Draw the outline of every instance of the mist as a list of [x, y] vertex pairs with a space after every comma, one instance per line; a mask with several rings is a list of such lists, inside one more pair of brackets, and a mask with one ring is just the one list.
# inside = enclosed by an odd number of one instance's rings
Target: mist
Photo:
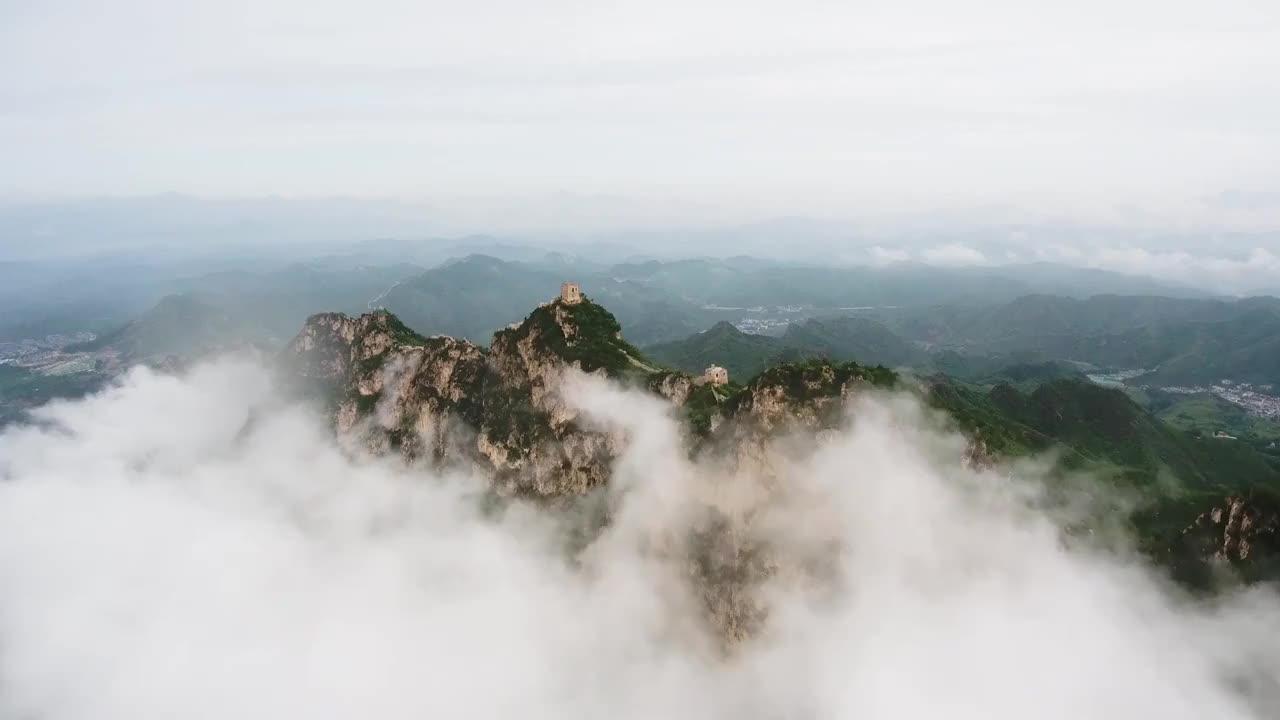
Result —
[[[1265, 586], [1206, 602], [1181, 595], [1111, 532], [1065, 534], [1071, 514], [1107, 507], [1114, 497], [1060, 503], [1036, 461], [979, 471], [961, 462], [965, 441], [906, 396], [869, 395], [854, 404], [846, 428], [817, 439], [782, 441], [756, 458], [689, 458], [666, 405], [592, 377], [570, 381], [565, 399], [588, 419], [629, 437], [605, 497], [611, 522], [579, 553], [565, 550], [573, 513], [491, 501], [485, 478], [463, 467], [440, 471], [342, 450], [319, 413], [282, 395], [260, 361], [238, 356], [205, 363], [178, 377], [138, 368], [101, 394], [36, 410], [34, 421], [0, 436], [0, 717], [47, 719], [512, 717], [551, 718], [1083, 717], [1246, 718], [1270, 716], [1280, 695], [1280, 599]], [[735, 547], [764, 546], [776, 568], [749, 590], [763, 619], [749, 638], [726, 644], [710, 618], [681, 539], [704, 528], [709, 517], [727, 518]]]

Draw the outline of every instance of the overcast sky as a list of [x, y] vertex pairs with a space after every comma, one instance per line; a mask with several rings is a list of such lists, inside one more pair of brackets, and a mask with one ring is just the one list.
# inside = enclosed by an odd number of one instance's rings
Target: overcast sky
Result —
[[0, 192], [61, 195], [176, 191], [207, 195], [257, 194], [386, 196], [495, 195], [562, 191], [668, 198], [768, 213], [1011, 202], [1047, 206], [1179, 202], [1236, 189], [1279, 205], [1280, 157], [1280, 1], [1074, 0], [1067, 2], [814, 2], [601, 2], [597, 0], [402, 2], [0, 0]]

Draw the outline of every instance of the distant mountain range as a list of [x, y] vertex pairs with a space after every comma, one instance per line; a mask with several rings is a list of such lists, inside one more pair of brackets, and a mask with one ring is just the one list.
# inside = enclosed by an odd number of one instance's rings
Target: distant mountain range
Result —
[[[0, 341], [53, 332], [109, 331], [134, 318], [168, 294], [192, 292], [243, 300], [277, 316], [270, 323], [281, 332], [296, 325], [300, 313], [322, 308], [355, 312], [374, 300], [402, 314], [414, 313], [443, 332], [460, 332], [483, 339], [496, 328], [516, 320], [548, 278], [576, 280], [593, 295], [611, 303], [642, 343], [669, 341], [708, 327], [719, 319], [735, 319], [732, 311], [717, 311], [711, 308], [809, 306], [809, 315], [849, 312], [849, 308], [914, 308], [947, 305], [983, 306], [1007, 302], [1038, 291], [1083, 298], [1105, 292], [1183, 297], [1199, 296], [1196, 291], [1127, 275], [1044, 264], [982, 268], [946, 268], [904, 263], [880, 268], [795, 265], [748, 257], [609, 264], [607, 254], [541, 252], [522, 246], [509, 247], [491, 238], [477, 238], [470, 243], [520, 260], [470, 254], [438, 265], [442, 253], [465, 253], [467, 244], [426, 242], [419, 247], [402, 241], [368, 242], [304, 262], [233, 254], [218, 257], [129, 254], [80, 260], [0, 262]], [[459, 307], [455, 317], [446, 309], [424, 308], [420, 303], [446, 299]], [[511, 297], [500, 297], [483, 283], [504, 283]], [[382, 296], [397, 280], [406, 284], [403, 290]]]
[[1280, 386], [1280, 299], [1263, 297], [1232, 301], [1107, 295], [1084, 299], [1034, 295], [995, 305], [891, 309], [844, 316], [811, 318], [790, 325], [780, 337], [747, 335], [725, 322], [685, 339], [648, 346], [648, 351], [657, 359], [685, 370], [716, 363], [739, 373], [754, 373], [774, 363], [802, 357], [819, 356], [939, 371], [974, 381], [1013, 364], [1067, 363], [1068, 372], [1081, 373], [1081, 366], [1099, 369], [1140, 369], [1152, 371], [1135, 382], [1169, 385], [1204, 385], [1224, 379]]
[[1105, 295], [1082, 300], [1037, 294], [994, 306], [978, 307], [950, 306], [875, 314], [898, 334], [932, 350], [950, 350], [970, 355], [1022, 355], [1028, 357], [1082, 362], [1105, 368], [1142, 369], [1154, 371], [1142, 381], [1166, 384], [1203, 384], [1224, 378], [1262, 383], [1280, 383], [1280, 298], [1256, 297], [1232, 301], [1227, 300]]
[[788, 327], [781, 337], [744, 333], [726, 320], [705, 331], [682, 340], [646, 346], [645, 351], [651, 357], [672, 367], [689, 372], [699, 372], [707, 366], [718, 364], [728, 369], [732, 377], [750, 377], [773, 365], [813, 357], [851, 360], [855, 358], [861, 363], [894, 367], [919, 365], [927, 362], [928, 354], [894, 334], [880, 323], [860, 317], [812, 318]]
[[126, 363], [135, 362], [172, 355], [191, 358], [219, 350], [252, 343], [269, 343], [273, 336], [255, 314], [234, 314], [195, 295], [185, 294], [167, 296], [140, 317], [115, 331], [105, 334], [90, 342], [65, 348], [68, 352], [91, 351], [109, 348], [117, 352]]
[[[28, 273], [19, 265], [0, 266], [14, 284], [0, 290], [16, 299], [0, 311], [0, 335], [26, 337], [88, 329], [102, 335], [94, 347], [114, 346], [127, 361], [165, 354], [189, 355], [242, 342], [279, 347], [305, 317], [320, 309], [353, 314], [384, 307], [425, 335], [443, 334], [485, 343], [494, 332], [524, 317], [529, 308], [548, 301], [563, 280], [576, 280], [590, 296], [613, 309], [631, 339], [658, 361], [691, 373], [719, 363], [735, 377], [748, 377], [779, 363], [816, 357], [943, 373], [975, 383], [1012, 365], [1063, 364], [1053, 372], [1076, 373], [1089, 369], [1150, 370], [1136, 383], [1202, 385], [1225, 378], [1280, 386], [1280, 298], [1265, 297], [1241, 299], [1110, 294], [1085, 296], [1089, 291], [1131, 281], [1124, 276], [1043, 265], [1022, 266], [1017, 278], [1007, 268], [947, 269], [908, 265], [877, 269], [792, 266], [749, 257], [601, 265], [566, 256], [547, 256], [536, 262], [515, 262], [474, 254], [429, 269], [409, 264], [347, 267], [338, 259], [258, 270], [232, 269], [173, 279], [133, 265], [86, 276]], [[1081, 295], [1017, 294], [1038, 283]], [[769, 335], [744, 333], [734, 325], [765, 329]]]

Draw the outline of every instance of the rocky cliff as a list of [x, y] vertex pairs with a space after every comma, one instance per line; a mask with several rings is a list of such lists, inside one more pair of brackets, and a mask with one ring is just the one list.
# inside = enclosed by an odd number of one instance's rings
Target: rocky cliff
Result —
[[[698, 491], [690, 491], [691, 524], [653, 547], [680, 566], [700, 591], [711, 622], [729, 645], [750, 635], [766, 615], [756, 589], [781, 568], [813, 564], [783, 555], [758, 539], [753, 529], [775, 493], [784, 492], [772, 478], [764, 448], [770, 438], [789, 431], [818, 431], [837, 426], [843, 405], [862, 388], [896, 382], [890, 370], [818, 361], [775, 368], [742, 385], [712, 386], [683, 373], [659, 369], [623, 339], [618, 322], [602, 307], [587, 299], [571, 305], [556, 300], [538, 307], [523, 321], [496, 333], [488, 349], [454, 337], [420, 337], [387, 311], [352, 318], [337, 313], [312, 316], [284, 353], [285, 364], [292, 375], [324, 387], [331, 398], [334, 426], [343, 441], [376, 453], [396, 452], [413, 462], [462, 465], [484, 469], [498, 494], [574, 506], [592, 502], [593, 489], [605, 486], [627, 439], [620, 432], [590, 428], [562, 396], [566, 368], [606, 377], [665, 399], [684, 423], [690, 453], [720, 452], [751, 469], [742, 475], [761, 485], [727, 504], [723, 487], [697, 502]], [[585, 528], [586, 543], [605, 521], [601, 516], [595, 528]]]
[[[608, 378], [663, 399], [682, 421], [690, 455], [716, 455], [720, 471], [736, 485], [689, 489], [684, 526], [664, 529], [648, 541], [652, 550], [681, 567], [727, 646], [753, 636], [768, 614], [759, 589], [781, 573], [809, 573], [804, 582], [833, 582], [823, 560], [837, 549], [773, 547], [763, 531], [772, 508], [796, 501], [774, 463], [771, 441], [785, 434], [817, 439], [841, 425], [849, 401], [871, 388], [896, 385], [897, 376], [884, 368], [818, 360], [774, 366], [743, 384], [711, 385], [684, 373], [659, 368], [623, 339], [617, 320], [606, 309], [586, 299], [573, 305], [557, 300], [539, 306], [523, 321], [496, 333], [488, 348], [447, 336], [422, 337], [382, 310], [355, 318], [339, 314], [313, 315], [283, 356], [291, 375], [322, 386], [332, 400], [333, 423], [343, 441], [376, 453], [399, 453], [408, 461], [481, 468], [497, 495], [588, 509], [577, 545], [586, 548], [611, 520], [607, 496], [592, 491], [607, 486], [628, 437], [585, 421], [563, 396], [567, 368]], [[1166, 535], [1153, 554], [1170, 554], [1171, 565], [1193, 569], [1216, 563], [1251, 577], [1276, 576], [1278, 515], [1273, 504], [1233, 497], [1204, 512], [1182, 536], [1176, 556]], [[1035, 433], [958, 391], [940, 394], [936, 384], [923, 395], [931, 404], [949, 411], [972, 441], [960, 462], [981, 467]]]
[[572, 305], [556, 300], [538, 307], [522, 322], [496, 333], [488, 349], [446, 336], [422, 337], [382, 310], [355, 318], [331, 313], [312, 316], [284, 353], [288, 366], [297, 376], [326, 385], [334, 399], [334, 424], [341, 435], [374, 451], [398, 451], [408, 459], [480, 464], [493, 471], [496, 486], [509, 493], [547, 497], [582, 494], [605, 482], [622, 438], [583, 426], [560, 394], [566, 368], [611, 378], [667, 399], [686, 418], [693, 446], [724, 438], [736, 444], [759, 442], [784, 431], [828, 429], [838, 423], [843, 405], [861, 387], [892, 384], [897, 378], [888, 370], [819, 361], [774, 367], [744, 385], [711, 386], [683, 373], [658, 369], [623, 338], [615, 317], [588, 299]]
[[1257, 493], [1250, 496], [1232, 495], [1221, 498], [1198, 516], [1181, 534], [1179, 548], [1183, 562], [1192, 561], [1195, 565], [1183, 569], [1200, 574], [1199, 581], [1205, 582], [1228, 571], [1237, 578], [1248, 581], [1276, 578], [1280, 572], [1280, 502], [1270, 494]]
[[565, 405], [559, 391], [565, 368], [623, 379], [652, 371], [623, 339], [614, 317], [590, 300], [570, 306], [557, 300], [537, 308], [524, 322], [496, 333], [488, 350], [468, 341], [442, 336], [422, 337], [404, 326], [394, 315], [381, 311], [354, 318], [338, 314], [313, 315], [285, 352], [287, 365], [301, 377], [327, 384], [334, 399], [334, 423], [340, 435], [373, 451], [395, 451], [412, 460], [429, 460], [439, 463], [477, 464], [492, 471], [496, 487], [505, 494], [543, 496], [579, 495], [605, 482], [619, 439], [606, 433], [584, 429], [575, 423], [576, 413]]

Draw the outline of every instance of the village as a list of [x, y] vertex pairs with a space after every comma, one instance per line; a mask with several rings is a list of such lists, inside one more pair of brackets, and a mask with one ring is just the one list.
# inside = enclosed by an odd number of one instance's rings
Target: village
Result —
[[0, 342], [0, 366], [10, 366], [24, 368], [44, 375], [55, 376], [94, 371], [99, 368], [99, 361], [112, 359], [100, 353], [80, 352], [73, 350], [76, 346], [96, 340], [96, 335], [91, 332], [79, 332], [72, 334], [51, 334], [41, 338], [31, 338], [14, 341]]

